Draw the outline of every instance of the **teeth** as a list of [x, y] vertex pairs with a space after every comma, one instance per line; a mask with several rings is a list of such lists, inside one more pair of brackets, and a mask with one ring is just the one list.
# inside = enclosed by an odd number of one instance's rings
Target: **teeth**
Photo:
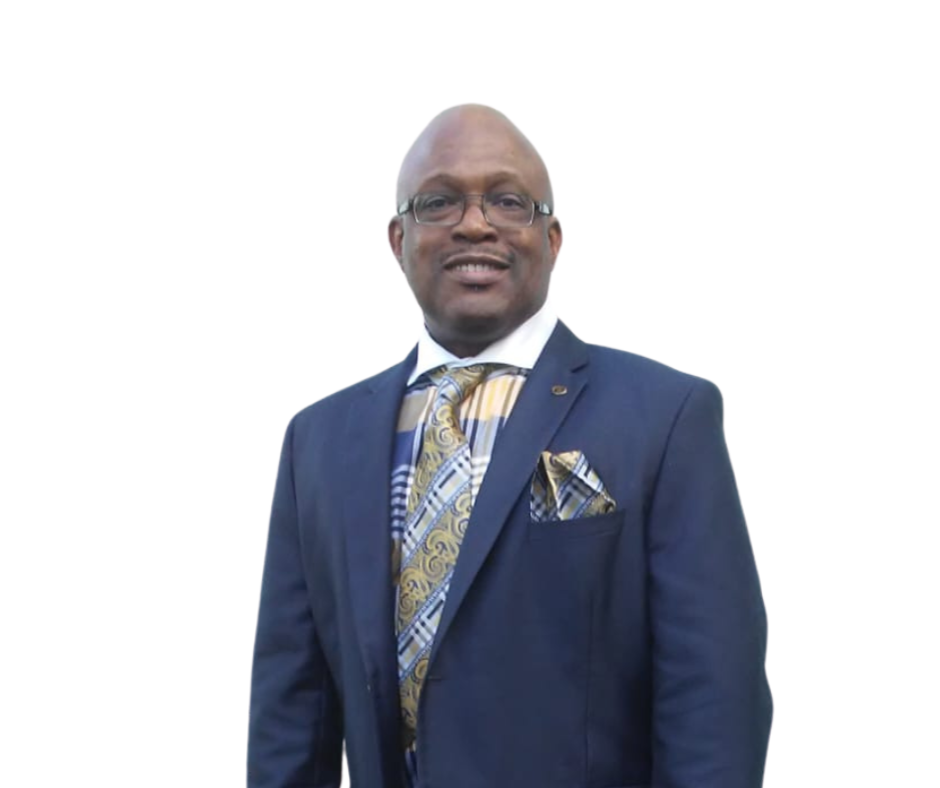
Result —
[[480, 272], [492, 270], [496, 270], [497, 266], [492, 264], [480, 263], [469, 263], [465, 264], [456, 265], [455, 270], [462, 272]]

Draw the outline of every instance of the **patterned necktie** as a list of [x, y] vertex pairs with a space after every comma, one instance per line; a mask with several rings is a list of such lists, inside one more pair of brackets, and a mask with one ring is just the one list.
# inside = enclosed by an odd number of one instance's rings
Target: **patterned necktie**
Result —
[[470, 447], [459, 425], [459, 405], [495, 366], [475, 365], [447, 371], [441, 379], [425, 426], [422, 447], [415, 465], [414, 478], [408, 500], [400, 555], [399, 598], [396, 624], [404, 746], [408, 748], [414, 741], [417, 725], [417, 710], [435, 632], [440, 619], [451, 571], [455, 565], [472, 508]]

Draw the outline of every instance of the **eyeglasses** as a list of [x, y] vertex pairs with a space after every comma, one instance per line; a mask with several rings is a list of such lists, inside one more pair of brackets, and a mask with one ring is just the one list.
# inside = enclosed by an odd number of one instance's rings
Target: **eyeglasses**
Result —
[[548, 204], [534, 200], [526, 195], [514, 193], [475, 194], [419, 193], [399, 205], [397, 211], [398, 215], [402, 215], [411, 210], [417, 224], [439, 226], [455, 226], [461, 222], [465, 214], [467, 197], [481, 198], [482, 210], [486, 220], [491, 226], [499, 228], [521, 228], [531, 226], [536, 213], [547, 216], [552, 215], [552, 208]]

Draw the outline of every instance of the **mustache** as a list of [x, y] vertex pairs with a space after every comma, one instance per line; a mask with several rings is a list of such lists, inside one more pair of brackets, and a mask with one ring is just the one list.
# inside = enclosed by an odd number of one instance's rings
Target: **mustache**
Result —
[[516, 257], [514, 253], [475, 247], [447, 251], [439, 256], [438, 262], [441, 267], [446, 267], [463, 258], [472, 258], [487, 259], [501, 263], [507, 266], [511, 266], [515, 263]]

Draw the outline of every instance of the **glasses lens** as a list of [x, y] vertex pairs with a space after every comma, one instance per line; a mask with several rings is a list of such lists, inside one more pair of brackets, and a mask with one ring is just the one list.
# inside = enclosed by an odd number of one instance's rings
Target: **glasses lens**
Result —
[[510, 227], [522, 227], [530, 225], [533, 219], [534, 203], [528, 196], [513, 193], [500, 193], [485, 196], [485, 209], [488, 219], [493, 226]]
[[463, 196], [439, 193], [417, 194], [414, 200], [415, 217], [418, 222], [424, 224], [455, 224], [459, 222], [463, 211]]

